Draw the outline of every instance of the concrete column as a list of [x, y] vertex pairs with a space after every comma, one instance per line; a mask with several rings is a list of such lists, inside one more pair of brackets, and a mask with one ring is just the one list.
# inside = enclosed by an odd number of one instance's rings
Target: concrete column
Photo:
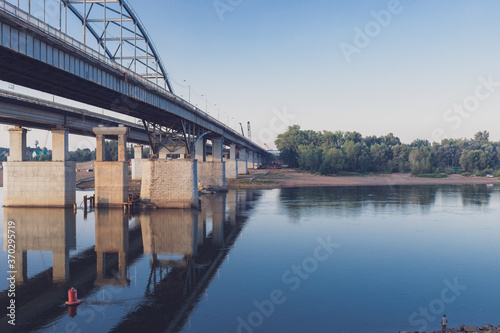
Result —
[[223, 160], [223, 138], [219, 138], [221, 139], [213, 139], [212, 142], [212, 151], [213, 161], [222, 162]]
[[205, 162], [206, 160], [206, 139], [205, 141], [203, 137], [196, 142], [195, 149], [195, 159], [199, 160], [197, 161], [200, 162]]
[[248, 174], [248, 164], [247, 160], [246, 149], [243, 148], [239, 150], [238, 169], [238, 174]]
[[126, 142], [127, 144], [128, 134], [128, 130], [126, 133], [118, 135], [118, 161], [121, 162], [127, 162], [128, 160]]
[[100, 134], [97, 134], [96, 137], [96, 162], [106, 161], [105, 160], [105, 139], [104, 135]]
[[253, 160], [254, 160], [253, 156], [253, 152], [251, 151], [250, 150], [247, 154], [248, 168], [249, 168], [253, 169], [254, 165], [253, 167]]
[[69, 132], [65, 129], [55, 129], [51, 130], [52, 134], [52, 161], [64, 161], [68, 160], [69, 156], [68, 141], [68, 136]]
[[27, 130], [18, 126], [14, 126], [16, 127], [9, 129], [10, 141], [10, 148], [9, 157], [10, 155], [9, 162], [18, 162], [26, 160], [26, 138]]
[[234, 160], [238, 159], [236, 157], [236, 146], [235, 144], [231, 144], [230, 147], [230, 152], [229, 159]]
[[143, 153], [143, 146], [141, 145], [137, 145], [135, 146], [134, 147], [134, 159], [132, 159], [131, 163], [132, 169], [132, 173], [131, 178], [134, 179], [142, 179], [143, 163], [142, 155]]
[[134, 159], [142, 159], [143, 153], [143, 145], [135, 145], [134, 148]]
[[242, 160], [247, 160], [246, 151], [247, 150], [243, 148], [239, 150], [239, 159]]

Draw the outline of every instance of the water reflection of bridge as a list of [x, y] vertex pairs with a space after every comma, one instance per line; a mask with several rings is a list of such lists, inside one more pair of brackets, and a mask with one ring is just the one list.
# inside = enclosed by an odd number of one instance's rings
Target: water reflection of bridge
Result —
[[[62, 305], [66, 299], [66, 291], [71, 285], [78, 289], [79, 298], [86, 299], [106, 285], [125, 288], [130, 284], [126, 269], [145, 256], [150, 256], [150, 272], [148, 282], [144, 287], [143, 302], [116, 323], [114, 332], [124, 327], [128, 329], [137, 328], [154, 330], [160, 327], [178, 327], [183, 324], [217, 271], [243, 227], [245, 220], [242, 210], [251, 207], [245, 202], [256, 200], [257, 194], [236, 191], [223, 195], [203, 198], [202, 212], [181, 210], [161, 210], [149, 212], [136, 217], [136, 224], [131, 226], [121, 210], [96, 210], [95, 215], [95, 247], [85, 250], [70, 258], [69, 251], [76, 249], [76, 221], [72, 211], [56, 209], [26, 209], [4, 208], [4, 230], [9, 220], [16, 220], [18, 252], [15, 258], [23, 258], [16, 263], [18, 282], [16, 295], [18, 331], [29, 331], [49, 326], [55, 321], [66, 317], [66, 310]], [[53, 253], [53, 266], [31, 277], [27, 278], [27, 251], [49, 251]], [[0, 322], [0, 332], [12, 329], [4, 317]], [[7, 306], [8, 298], [5, 290], [0, 295], [0, 306]], [[165, 310], [161, 316], [157, 316], [159, 309]], [[153, 306], [156, 311], [150, 311]]]

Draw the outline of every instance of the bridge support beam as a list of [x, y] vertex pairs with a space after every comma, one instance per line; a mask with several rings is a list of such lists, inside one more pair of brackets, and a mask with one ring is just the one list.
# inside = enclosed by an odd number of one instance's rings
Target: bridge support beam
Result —
[[161, 208], [199, 208], [198, 200], [197, 175], [197, 161], [188, 159], [168, 160], [148, 159], [144, 160], [143, 171], [143, 177], [141, 187], [141, 199], [152, 203]]
[[68, 136], [67, 131], [58, 129], [53, 131], [53, 158], [52, 162], [26, 162], [26, 129], [17, 126], [9, 130], [10, 138], [10, 161], [4, 164], [4, 207], [72, 207], [75, 202], [76, 188], [75, 183], [76, 173], [75, 169], [77, 163], [66, 161], [68, 150]]
[[137, 145], [135, 146], [134, 147], [134, 158], [131, 162], [132, 172], [131, 178], [135, 180], [139, 180], [142, 179], [143, 165], [143, 161], [142, 157], [143, 153], [143, 146], [141, 145]]
[[238, 161], [236, 158], [236, 145], [231, 143], [230, 148], [230, 152], [229, 157], [226, 161], [226, 177], [229, 179], [237, 179], [238, 177]]
[[238, 169], [238, 174], [243, 175], [249, 174], [248, 173], [248, 163], [247, 158], [246, 149], [243, 148], [239, 150]]
[[[93, 129], [97, 139], [96, 148], [95, 177], [95, 187], [96, 205], [99, 207], [121, 207], [123, 203], [127, 201], [129, 189], [129, 181], [126, 145], [128, 134], [128, 128], [119, 126], [121, 127], [98, 127]], [[118, 136], [118, 161], [105, 161], [105, 135]]]

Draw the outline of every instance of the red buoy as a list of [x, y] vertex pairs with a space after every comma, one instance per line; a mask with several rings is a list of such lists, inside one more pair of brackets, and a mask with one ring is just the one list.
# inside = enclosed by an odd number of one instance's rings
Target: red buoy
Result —
[[64, 304], [71, 306], [79, 305], [82, 301], [77, 299], [77, 290], [74, 288], [70, 288], [72, 289], [68, 290], [68, 301]]

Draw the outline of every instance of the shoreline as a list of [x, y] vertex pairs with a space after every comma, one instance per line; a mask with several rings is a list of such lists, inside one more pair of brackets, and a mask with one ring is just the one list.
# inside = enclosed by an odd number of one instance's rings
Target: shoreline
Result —
[[445, 178], [430, 178], [414, 177], [410, 174], [389, 174], [358, 176], [327, 176], [311, 174], [293, 169], [261, 169], [257, 170], [249, 170], [249, 175], [240, 175], [238, 179], [228, 181], [228, 188], [233, 189], [269, 189], [295, 187], [324, 187], [347, 186], [405, 186], [428, 185], [479, 185], [500, 184], [500, 179], [496, 178], [478, 177], [473, 176], [467, 177], [459, 175], [451, 175]]
[[[466, 177], [459, 175], [451, 175], [445, 178], [428, 178], [414, 177], [410, 174], [389, 174], [358, 176], [330, 176], [316, 175], [293, 169], [261, 169], [255, 170], [251, 169], [247, 175], [240, 175], [238, 179], [234, 180], [228, 180], [227, 185], [229, 189], [271, 189], [295, 187], [330, 187], [353, 186], [407, 186], [430, 185], [479, 185], [500, 184], [500, 178], [475, 177], [475, 176]], [[78, 188], [93, 188], [93, 179], [80, 185]], [[77, 173], [77, 180], [94, 175], [93, 173]], [[0, 187], [3, 187], [3, 170], [0, 170]], [[141, 190], [134, 181], [132, 187], [135, 192]]]

